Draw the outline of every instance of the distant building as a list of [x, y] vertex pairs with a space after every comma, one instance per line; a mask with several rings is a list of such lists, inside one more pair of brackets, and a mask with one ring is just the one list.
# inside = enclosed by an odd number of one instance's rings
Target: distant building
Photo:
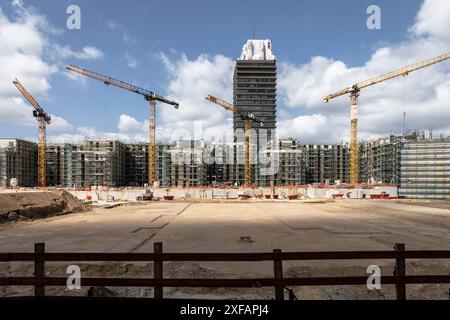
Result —
[[203, 140], [179, 140], [170, 150], [171, 158], [170, 177], [171, 185], [175, 187], [183, 187], [202, 186], [206, 185], [206, 180], [207, 166], [203, 160], [203, 154], [205, 145]]
[[148, 182], [148, 143], [137, 143], [133, 144], [127, 144], [126, 157], [126, 185], [129, 186], [141, 187]]
[[37, 185], [37, 145], [36, 143], [18, 139], [0, 139], [0, 187], [10, 187], [10, 180], [13, 178], [17, 178], [18, 186], [23, 187], [31, 187]]
[[409, 198], [429, 198], [450, 199], [450, 138], [444, 139], [419, 139], [415, 141], [409, 141], [405, 142], [401, 151], [401, 175], [399, 195]]
[[394, 184], [400, 184], [400, 171], [401, 151], [403, 142], [410, 138], [390, 135], [389, 137], [376, 139], [365, 143], [360, 143], [360, 175], [360, 182]]
[[[392, 136], [374, 140], [360, 144], [360, 170], [361, 182], [371, 184], [386, 183], [400, 185], [399, 195], [409, 198], [450, 198], [450, 137], [437, 139], [425, 138], [424, 133], [419, 137], [416, 133], [409, 136]], [[148, 180], [148, 143], [125, 144], [115, 140], [89, 140], [79, 144], [47, 144], [47, 181], [49, 186], [79, 187], [98, 186], [118, 187], [127, 186], [142, 187]], [[262, 161], [267, 161], [268, 172], [260, 166], [253, 166], [254, 174], [253, 183], [258, 186], [282, 186], [320, 183], [333, 185], [338, 182], [345, 183], [349, 182], [349, 144], [301, 144], [295, 139], [274, 140], [270, 148], [251, 152]], [[243, 165], [235, 161], [243, 158], [243, 142], [225, 143], [220, 142], [207, 144], [202, 140], [181, 140], [173, 144], [165, 144], [157, 145], [157, 181], [161, 187], [229, 186], [243, 184]], [[37, 185], [37, 144], [19, 139], [0, 139], [0, 187], [9, 187], [11, 178], [17, 178], [19, 186], [30, 187]]]
[[213, 143], [206, 145], [203, 154], [203, 159], [206, 165], [206, 185], [217, 186], [233, 185], [236, 181], [235, 173], [234, 157], [233, 153], [236, 147], [234, 143]]
[[[157, 155], [157, 164], [156, 166], [157, 170], [156, 174], [156, 178], [159, 183], [160, 187], [170, 187], [172, 184], [171, 175], [171, 171], [172, 163], [171, 154], [170, 150], [172, 149], [173, 145], [157, 145], [156, 151]], [[148, 182], [148, 178], [144, 181]]]
[[304, 159], [306, 168], [305, 179], [306, 184], [318, 183], [333, 184], [338, 181], [341, 183], [347, 183], [349, 180], [349, 148], [347, 144], [306, 144], [304, 147]]
[[306, 173], [305, 156], [305, 150], [303, 146], [298, 144], [297, 140], [291, 139], [278, 140], [278, 147], [262, 151], [267, 155], [267, 159], [270, 163], [268, 172], [273, 174], [259, 174], [257, 182], [257, 185], [262, 186], [291, 186], [305, 184]]
[[47, 171], [48, 185], [72, 187], [103, 186], [113, 187], [126, 185], [126, 156], [127, 146], [123, 143], [119, 141], [109, 140], [88, 140], [84, 143], [80, 144], [51, 144], [47, 145]]

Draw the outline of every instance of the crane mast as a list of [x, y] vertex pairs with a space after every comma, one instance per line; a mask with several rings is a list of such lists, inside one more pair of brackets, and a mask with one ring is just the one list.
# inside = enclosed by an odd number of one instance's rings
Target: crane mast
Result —
[[43, 110], [36, 100], [33, 97], [23, 86], [18, 79], [14, 79], [13, 83], [25, 98], [31, 105], [34, 109], [33, 112], [33, 116], [37, 119], [38, 125], [38, 187], [46, 187], [46, 125], [51, 123], [51, 116]]
[[255, 118], [253, 114], [243, 114], [237, 110], [237, 106], [226, 101], [216, 97], [209, 95], [204, 98], [210, 102], [218, 105], [230, 111], [239, 115], [244, 121], [244, 186], [248, 187], [252, 185], [250, 161], [251, 132], [252, 126], [253, 121], [257, 121], [261, 124], [264, 122]]
[[370, 86], [401, 76], [406, 76], [410, 73], [427, 67], [444, 61], [450, 58], [450, 52], [416, 63], [408, 65], [398, 69], [378, 76], [355, 84], [353, 86], [345, 88], [335, 93], [324, 97], [324, 102], [328, 102], [333, 99], [350, 93], [351, 105], [350, 103], [351, 111], [350, 143], [350, 183], [356, 185], [359, 181], [359, 156], [358, 133], [358, 98], [361, 90]]
[[67, 70], [102, 82], [107, 85], [112, 85], [116, 87], [136, 93], [144, 96], [144, 97], [149, 103], [149, 114], [148, 118], [149, 124], [149, 134], [148, 157], [148, 180], [149, 186], [152, 186], [156, 180], [156, 104], [158, 101], [171, 105], [178, 110], [179, 104], [153, 92], [114, 78], [98, 73], [76, 66], [71, 64], [65, 67]]

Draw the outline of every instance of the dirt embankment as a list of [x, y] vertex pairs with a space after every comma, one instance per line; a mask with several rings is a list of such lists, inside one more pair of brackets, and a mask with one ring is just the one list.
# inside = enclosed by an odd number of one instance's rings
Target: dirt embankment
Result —
[[49, 216], [80, 212], [86, 210], [86, 206], [76, 198], [69, 193], [64, 191], [54, 191], [50, 192], [30, 192], [8, 193], [0, 193], [0, 223], [19, 220], [44, 218]]

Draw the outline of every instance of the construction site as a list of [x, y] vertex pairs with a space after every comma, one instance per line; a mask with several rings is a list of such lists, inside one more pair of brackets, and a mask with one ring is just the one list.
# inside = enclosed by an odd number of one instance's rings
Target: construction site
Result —
[[[350, 96], [350, 136], [341, 143], [313, 144], [289, 137], [277, 137], [277, 65], [270, 40], [248, 40], [235, 64], [233, 83], [233, 102], [228, 102], [205, 92], [206, 101], [233, 113], [234, 141], [224, 143], [199, 140], [181, 140], [161, 144], [156, 135], [156, 112], [158, 108], [184, 108], [180, 103], [120, 80], [73, 65], [66, 66], [66, 70], [142, 96], [149, 105], [148, 141], [128, 143], [117, 140], [88, 139], [80, 143], [46, 143], [46, 127], [52, 119], [25, 88], [17, 78], [13, 83], [30, 104], [38, 124], [38, 143], [12, 138], [0, 138], [0, 252], [32, 252], [35, 243], [45, 243], [47, 252], [104, 253], [153, 253], [155, 242], [162, 242], [167, 253], [243, 253], [266, 252], [278, 249], [288, 252], [312, 252], [366, 250], [392, 250], [394, 244], [403, 243], [408, 250], [448, 250], [450, 219], [450, 137], [428, 134], [418, 131], [363, 141], [358, 140], [358, 97], [370, 87], [400, 76], [414, 77], [421, 69], [450, 59], [450, 52], [349, 86], [329, 96], [324, 92], [324, 101], [329, 103], [342, 96]], [[236, 262], [173, 261], [164, 264], [163, 278], [261, 278], [273, 273], [270, 263]], [[386, 285], [380, 290], [369, 290], [365, 286], [345, 285], [323, 285], [319, 286], [293, 286], [289, 294], [301, 299], [394, 299], [399, 293], [395, 286]], [[365, 276], [368, 262], [359, 260], [332, 260], [326, 263], [319, 261], [285, 261], [284, 277]], [[164, 297], [212, 299], [272, 299], [273, 288], [219, 288], [164, 288]], [[84, 261], [80, 265], [84, 276], [111, 276], [138, 277], [152, 276], [150, 263], [113, 262], [91, 263]], [[408, 286], [407, 299], [448, 299], [448, 284], [421, 283]], [[416, 274], [450, 274], [450, 260], [408, 260], [406, 268]], [[126, 287], [102, 286], [104, 296], [152, 297], [157, 290], [149, 286]], [[33, 265], [25, 262], [0, 263], [0, 274], [5, 277], [25, 276], [33, 273]], [[0, 286], [0, 297], [33, 295], [33, 286]], [[88, 295], [94, 286], [71, 291], [63, 287], [47, 287], [47, 295]], [[49, 263], [46, 272], [54, 276], [64, 276], [68, 263]], [[383, 275], [392, 275], [394, 261], [375, 259], [369, 263], [380, 266]]]

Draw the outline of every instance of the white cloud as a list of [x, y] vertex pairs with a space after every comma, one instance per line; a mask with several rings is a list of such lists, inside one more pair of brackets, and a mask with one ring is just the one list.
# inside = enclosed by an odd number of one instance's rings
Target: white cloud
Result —
[[121, 114], [117, 126], [118, 132], [114, 132], [100, 131], [92, 127], [80, 127], [76, 128], [76, 132], [71, 134], [66, 133], [57, 135], [51, 135], [48, 137], [48, 141], [54, 143], [80, 143], [87, 139], [107, 139], [119, 140], [126, 143], [147, 142], [148, 140], [148, 120], [141, 122], [133, 117], [125, 114]]
[[[34, 118], [32, 113], [33, 109], [30, 105], [21, 98], [15, 97], [11, 97], [9, 98], [0, 98], [0, 122], [10, 123], [27, 126], [36, 126], [36, 119]], [[61, 117], [51, 114], [52, 122], [46, 127], [50, 130], [61, 131], [71, 130], [73, 128], [71, 124]]]
[[36, 122], [35, 121], [32, 115], [32, 108], [29, 106], [25, 106], [25, 105], [22, 99], [15, 97], [8, 97], [6, 98], [0, 98], [0, 122], [19, 124], [19, 125], [34, 126]]
[[222, 55], [209, 56], [203, 53], [194, 60], [190, 60], [183, 54], [170, 58], [165, 54], [161, 52], [160, 57], [169, 75], [169, 82], [167, 88], [169, 98], [177, 101], [180, 105], [179, 109], [175, 109], [167, 105], [159, 104], [157, 111], [163, 127], [161, 134], [161, 139], [168, 139], [177, 135], [176, 130], [181, 128], [185, 132], [189, 132], [194, 136], [195, 123], [203, 128], [202, 132], [195, 131], [206, 140], [222, 138], [226, 129], [230, 127], [231, 112], [223, 109], [206, 101], [204, 97], [209, 94], [231, 101], [232, 85], [232, 79], [234, 64], [233, 60]]
[[70, 134], [66, 133], [57, 135], [52, 135], [48, 136], [47, 141], [50, 143], [81, 143], [87, 139], [119, 140], [125, 143], [131, 143], [144, 142], [148, 141], [147, 134], [142, 132], [110, 132], [98, 131], [97, 129], [90, 127], [79, 127], [76, 129], [76, 133]]
[[128, 29], [123, 26], [123, 25], [112, 20], [107, 20], [106, 23], [107, 26], [116, 33], [120, 33], [125, 47], [125, 52], [124, 57], [127, 67], [134, 69], [141, 65], [140, 63], [134, 56], [131, 52], [133, 52], [136, 50], [132, 50], [135, 48], [136, 42], [135, 38], [131, 35]]
[[415, 24], [411, 27], [411, 31], [418, 35], [426, 35], [445, 41], [450, 41], [450, 21], [449, 17], [450, 9], [450, 1], [446, 0], [425, 0], [416, 18]]
[[[349, 114], [350, 97], [344, 96], [332, 100], [327, 104], [322, 102], [323, 97], [359, 82], [398, 68], [405, 65], [423, 60], [450, 51], [450, 43], [444, 41], [448, 35], [449, 21], [446, 17], [450, 16], [450, 1], [425, 1], [414, 24], [410, 29], [411, 35], [410, 40], [377, 49], [363, 66], [349, 68], [344, 62], [325, 57], [312, 57], [308, 63], [303, 65], [295, 65], [287, 62], [281, 63], [278, 83], [279, 95], [283, 103], [295, 113], [306, 114], [279, 124], [281, 132], [286, 131], [301, 139], [312, 139], [316, 141], [333, 138], [337, 141], [343, 139], [348, 142]], [[395, 79], [362, 90], [359, 101], [360, 137], [366, 139], [396, 133], [401, 133], [403, 112], [406, 112], [407, 128], [422, 130], [433, 128], [436, 133], [448, 130], [448, 120], [450, 113], [448, 94], [450, 79], [449, 61], [411, 73], [409, 76]], [[327, 127], [323, 125], [323, 117], [329, 119]], [[286, 123], [289, 129], [281, 128]]]
[[125, 58], [127, 62], [127, 66], [133, 69], [137, 68], [140, 64], [132, 55], [127, 52], [125, 55]]
[[[45, 107], [45, 101], [48, 101], [51, 88], [51, 77], [59, 71], [64, 59], [71, 58], [86, 60], [93, 60], [101, 58], [104, 54], [98, 49], [91, 46], [84, 46], [81, 51], [73, 51], [69, 46], [60, 44], [53, 38], [64, 31], [57, 29], [50, 24], [45, 16], [40, 14], [34, 7], [25, 7], [22, 0], [13, 0], [12, 4], [14, 18], [10, 18], [0, 9], [0, 64], [1, 68], [0, 77], [0, 122], [12, 123], [20, 125], [35, 126], [36, 122], [32, 115], [32, 108], [12, 83], [15, 78], [19, 79], [27, 90]], [[52, 114], [52, 121], [48, 128], [50, 130], [64, 131], [73, 129], [72, 125], [62, 117]], [[63, 70], [64, 75], [70, 76]], [[75, 81], [80, 79], [74, 77]]]
[[[32, 108], [24, 99], [12, 82], [16, 77], [26, 88], [38, 100], [46, 100], [51, 87], [50, 82], [51, 76], [57, 72], [57, 66], [44, 60], [44, 51], [50, 44], [45, 32], [50, 29], [45, 17], [38, 14], [32, 9], [24, 9], [22, 1], [15, 1], [13, 5], [16, 11], [17, 18], [11, 21], [0, 8], [0, 63], [1, 67], [0, 78], [0, 122], [12, 123], [29, 126], [36, 126], [36, 121], [32, 115]], [[48, 129], [61, 130], [71, 129], [71, 125], [63, 118], [53, 115], [54, 120]]]
[[[278, 121], [278, 133], [281, 138], [286, 138], [291, 137], [296, 138], [300, 137], [303, 143], [326, 143], [324, 142], [332, 143], [340, 140], [340, 137], [345, 135], [347, 132], [342, 117], [327, 116], [323, 114], [314, 114], [308, 115], [299, 116], [289, 120]], [[323, 132], [324, 134], [318, 137], [317, 132]], [[339, 130], [329, 130], [330, 127], [335, 128], [339, 128]]]
[[[322, 97], [358, 82], [414, 62], [419, 61], [450, 50], [450, 19], [450, 1], [440, 0], [425, 0], [414, 22], [408, 31], [407, 40], [376, 49], [368, 61], [359, 66], [349, 67], [345, 62], [322, 56], [312, 57], [308, 63], [300, 65], [279, 61], [278, 86], [278, 105], [280, 117], [278, 123], [279, 136], [299, 138], [303, 142], [323, 142], [347, 141], [349, 133], [349, 97], [336, 98], [327, 104], [322, 102]], [[179, 110], [159, 102], [157, 109], [157, 141], [165, 142], [179, 138], [223, 138], [226, 130], [232, 128], [232, 113], [205, 101], [203, 97], [209, 94], [231, 101], [234, 60], [222, 55], [211, 56], [204, 54], [192, 59], [172, 51], [170, 56], [161, 52], [159, 57], [168, 75], [166, 91], [168, 97], [180, 103]], [[401, 132], [403, 110], [406, 114], [407, 128], [423, 130], [431, 128], [437, 133], [450, 129], [448, 122], [450, 115], [450, 84], [449, 61], [412, 73], [408, 77], [395, 79], [363, 90], [360, 97], [360, 123], [359, 130], [361, 139]], [[11, 94], [15, 89], [6, 85], [5, 75], [24, 76], [31, 89], [44, 97], [50, 89], [49, 79], [56, 71], [56, 67], [41, 58], [48, 44], [43, 28], [52, 28], [34, 16], [22, 14], [22, 18], [12, 23], [0, 12], [0, 65], [5, 66], [5, 74], [0, 74], [0, 115], [15, 108], [15, 115], [9, 115], [13, 120], [35, 125], [29, 109], [17, 100], [18, 94]], [[115, 139], [126, 141], [148, 141], [148, 120], [141, 121], [124, 114], [119, 117], [117, 132], [104, 132], [88, 127], [77, 128], [75, 134], [67, 134], [50, 137], [56, 139], [76, 140], [85, 137]], [[130, 68], [137, 67], [139, 63], [129, 52], [135, 41], [124, 27], [110, 20], [107, 25], [113, 30], [119, 31], [125, 44], [125, 61]], [[102, 53], [94, 50], [73, 51], [68, 47], [60, 46], [60, 55], [74, 58], [99, 59]], [[21, 34], [26, 41], [19, 41], [10, 34]], [[1, 60], [13, 55], [17, 60]]]
[[130, 33], [127, 28], [126, 29], [123, 25], [112, 20], [107, 20], [106, 23], [109, 28], [114, 31], [117, 31], [121, 33], [123, 42], [128, 45], [130, 44], [134, 44], [137, 42], [136, 41], [130, 34]]
[[[279, 113], [284, 116], [278, 120], [279, 137], [294, 137], [306, 142], [332, 141], [348, 141], [350, 112], [348, 97], [336, 98], [327, 104], [323, 103], [323, 97], [358, 82], [400, 67], [412, 63], [446, 52], [450, 49], [447, 39], [450, 21], [446, 17], [450, 16], [450, 2], [437, 0], [432, 1], [426, 0], [423, 5], [410, 31], [408, 40], [377, 49], [366, 63], [360, 66], [348, 67], [344, 62], [327, 57], [317, 56], [304, 65], [297, 65], [287, 62], [279, 63], [278, 85]], [[401, 132], [403, 111], [407, 113], [407, 129], [427, 130], [432, 127], [438, 133], [449, 129], [446, 120], [450, 114], [447, 95], [450, 77], [448, 62], [412, 73], [408, 77], [400, 78], [363, 90], [360, 97], [360, 139], [367, 139]], [[215, 56], [201, 55], [192, 61], [182, 54], [174, 59], [160, 53], [160, 59], [171, 77], [167, 87], [168, 95], [180, 103], [180, 109], [159, 108], [161, 123], [167, 140], [167, 134], [179, 127], [192, 132], [193, 121], [202, 121], [206, 133], [218, 136], [227, 128], [231, 128], [231, 114], [204, 101], [203, 97], [207, 94], [215, 95], [231, 101], [233, 60], [223, 56]]]
[[48, 129], [51, 130], [63, 131], [72, 130], [73, 128], [74, 127], [63, 118], [52, 114], [51, 115], [51, 122], [49, 126], [48, 124]]
[[104, 56], [103, 52], [96, 48], [91, 46], [86, 46], [80, 51], [74, 51], [67, 45], [63, 46], [56, 44], [52, 46], [52, 53], [54, 58], [58, 59], [62, 59], [73, 58], [83, 60], [96, 60]]
[[118, 127], [120, 133], [146, 133], [148, 129], [147, 130], [148, 124], [148, 120], [143, 123], [140, 122], [133, 117], [123, 114], [119, 116], [119, 120]]

